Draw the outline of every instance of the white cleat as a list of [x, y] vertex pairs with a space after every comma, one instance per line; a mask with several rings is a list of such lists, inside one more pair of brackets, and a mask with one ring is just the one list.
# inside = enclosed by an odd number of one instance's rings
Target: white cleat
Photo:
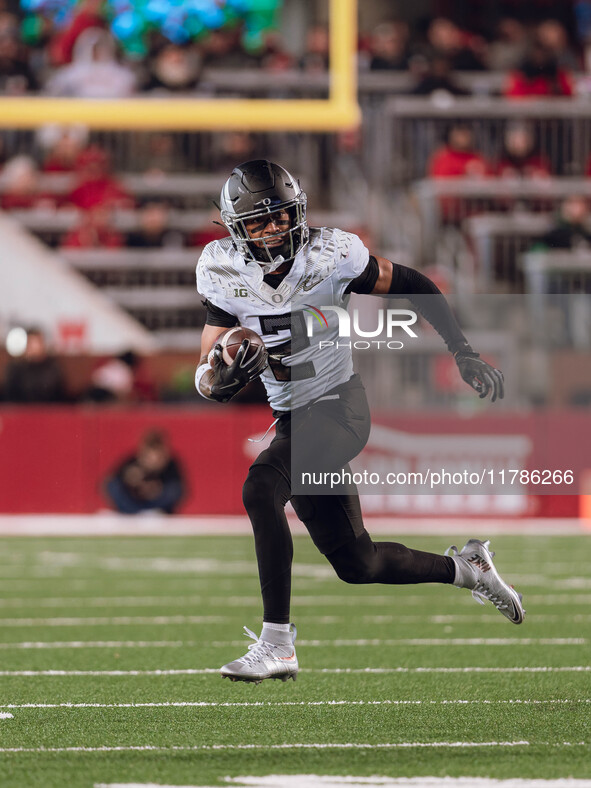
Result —
[[470, 539], [460, 552], [454, 544], [444, 553], [451, 556], [455, 562], [458, 570], [455, 585], [462, 588], [468, 588], [472, 591], [472, 595], [478, 603], [484, 605], [487, 600], [492, 602], [497, 609], [506, 617], [515, 624], [523, 623], [525, 612], [522, 603], [522, 595], [500, 577], [493, 563], [492, 558], [496, 554], [489, 549], [490, 544], [488, 540], [484, 542], [477, 539]]
[[291, 677], [295, 682], [299, 668], [294, 644], [297, 634], [296, 626], [291, 623], [291, 644], [276, 645], [262, 640], [246, 627], [244, 627], [245, 634], [256, 641], [248, 646], [248, 652], [242, 657], [223, 666], [220, 671], [222, 677], [228, 677], [232, 681], [243, 681], [257, 684], [266, 679], [280, 679], [285, 682]]

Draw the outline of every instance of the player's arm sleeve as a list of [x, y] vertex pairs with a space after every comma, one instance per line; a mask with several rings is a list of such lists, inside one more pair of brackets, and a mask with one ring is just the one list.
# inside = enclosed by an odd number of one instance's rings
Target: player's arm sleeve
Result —
[[363, 271], [354, 279], [349, 283], [344, 292], [347, 294], [354, 292], [360, 294], [371, 294], [379, 277], [379, 266], [376, 257], [370, 254], [368, 264]]
[[238, 324], [238, 318], [220, 307], [214, 304], [207, 298], [201, 303], [207, 308], [206, 324], [209, 325], [221, 327], [233, 327]]
[[444, 340], [450, 352], [455, 353], [471, 349], [446, 299], [434, 282], [419, 271], [396, 263], [392, 263], [393, 271], [389, 294], [404, 296], [414, 305], [422, 316], [431, 324]]

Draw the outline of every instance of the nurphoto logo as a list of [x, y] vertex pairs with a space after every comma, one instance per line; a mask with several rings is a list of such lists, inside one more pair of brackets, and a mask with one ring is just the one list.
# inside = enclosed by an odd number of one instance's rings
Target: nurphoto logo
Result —
[[[403, 349], [403, 341], [393, 339], [395, 331], [403, 331], [409, 338], [419, 338], [410, 326], [417, 322], [418, 316], [414, 311], [406, 309], [377, 309], [377, 327], [370, 329], [362, 329], [360, 325], [359, 309], [354, 308], [352, 317], [347, 310], [341, 307], [330, 305], [324, 305], [320, 309], [308, 304], [304, 304], [307, 337], [312, 339], [316, 322], [323, 328], [329, 328], [328, 317], [324, 314], [327, 312], [336, 314], [338, 321], [338, 338], [351, 338], [351, 336], [362, 338], [345, 344], [356, 349], [366, 349], [384, 346], [389, 349]], [[344, 344], [334, 340], [320, 340], [318, 344], [319, 349], [344, 346]], [[385, 335], [385, 339], [377, 340], [373, 338]]]

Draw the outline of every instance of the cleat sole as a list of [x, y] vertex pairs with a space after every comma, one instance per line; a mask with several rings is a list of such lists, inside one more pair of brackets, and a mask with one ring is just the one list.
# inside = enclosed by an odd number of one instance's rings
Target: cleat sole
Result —
[[258, 678], [243, 677], [224, 674], [219, 674], [223, 678], [228, 678], [232, 682], [239, 682], [257, 685], [261, 684], [265, 679], [280, 680], [285, 683], [291, 678], [295, 683], [297, 674], [286, 674], [266, 677], [266, 679]]

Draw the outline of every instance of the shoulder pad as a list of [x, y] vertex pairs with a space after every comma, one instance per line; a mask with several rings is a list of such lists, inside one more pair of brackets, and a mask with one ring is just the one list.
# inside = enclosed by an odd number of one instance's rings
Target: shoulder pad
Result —
[[236, 274], [233, 262], [235, 251], [230, 238], [212, 241], [205, 246], [198, 261], [196, 270], [197, 288], [201, 294], [207, 296], [224, 288], [226, 282]]

